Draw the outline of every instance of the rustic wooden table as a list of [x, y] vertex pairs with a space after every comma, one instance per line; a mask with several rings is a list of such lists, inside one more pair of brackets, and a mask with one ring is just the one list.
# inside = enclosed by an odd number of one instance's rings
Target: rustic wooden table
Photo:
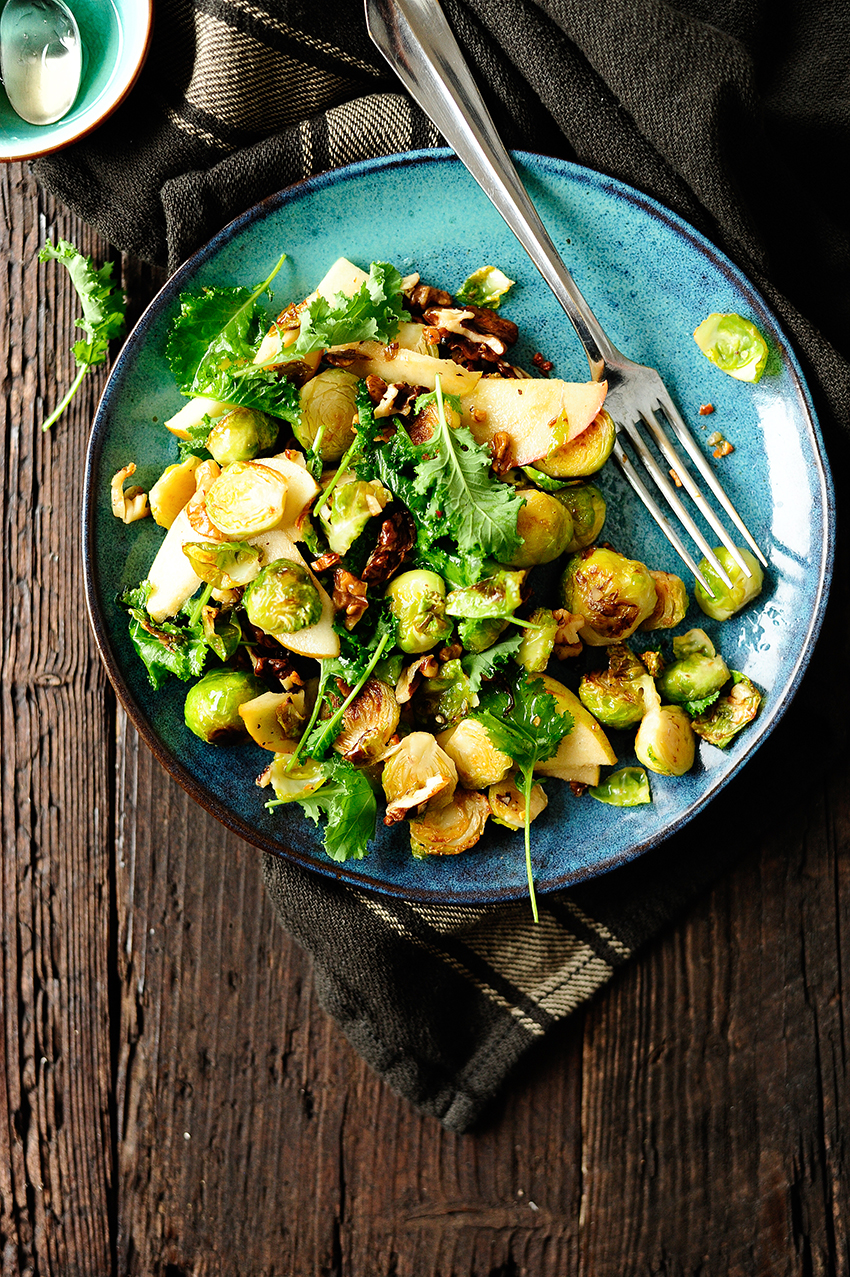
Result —
[[[106, 372], [90, 374], [72, 408], [48, 436], [39, 427], [73, 376], [70, 348], [77, 308], [64, 272], [35, 262], [45, 238], [67, 237], [99, 261], [116, 255], [88, 229], [39, 193], [24, 166], [0, 168], [3, 250], [3, 410], [2, 970], [3, 1035], [0, 1074], [0, 1241], [3, 1274], [63, 1277], [438, 1277], [623, 1277], [627, 1274], [849, 1274], [846, 992], [842, 980], [850, 962], [850, 796], [847, 735], [848, 595], [842, 557], [822, 639], [794, 706], [750, 765], [738, 800], [758, 806], [735, 868], [528, 1060], [479, 1133], [457, 1137], [418, 1115], [371, 1074], [317, 1005], [308, 961], [280, 928], [263, 893], [257, 852], [232, 837], [189, 801], [140, 744], [109, 687], [88, 628], [81, 582], [80, 508], [88, 427]], [[116, 258], [135, 320], [163, 279], [138, 261]], [[727, 813], [715, 836], [745, 841]]]

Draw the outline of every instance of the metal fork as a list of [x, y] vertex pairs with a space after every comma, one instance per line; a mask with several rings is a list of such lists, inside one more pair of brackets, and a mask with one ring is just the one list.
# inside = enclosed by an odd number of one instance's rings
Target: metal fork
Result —
[[570, 320], [587, 355], [593, 380], [609, 382], [605, 405], [618, 429], [613, 454], [625, 477], [684, 563], [710, 594], [714, 593], [679, 535], [645, 483], [623, 442], [627, 440], [667, 503], [725, 585], [731, 586], [730, 578], [647, 443], [639, 422], [650, 434], [662, 456], [713, 531], [747, 577], [753, 573], [705, 497], [657, 416], [662, 412], [672, 433], [745, 541], [763, 564], [767, 562], [689, 431], [656, 370], [635, 363], [621, 354], [605, 334], [556, 250], [502, 142], [437, 0], [364, 0], [369, 35], [416, 102], [424, 110], [516, 235]]

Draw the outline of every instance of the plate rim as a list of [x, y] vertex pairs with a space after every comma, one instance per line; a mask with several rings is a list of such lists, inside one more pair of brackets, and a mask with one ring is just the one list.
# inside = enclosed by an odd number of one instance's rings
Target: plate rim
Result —
[[[527, 898], [523, 885], [477, 887], [474, 895], [455, 889], [424, 888], [363, 878], [341, 863], [282, 847], [235, 813], [199, 782], [157, 734], [125, 680], [112, 648], [101, 604], [101, 594], [93, 566], [96, 555], [94, 478], [106, 436], [100, 423], [112, 382], [131, 346], [157, 313], [161, 302], [179, 296], [183, 279], [212, 257], [244, 228], [294, 199], [358, 174], [429, 162], [462, 164], [450, 148], [426, 148], [363, 160], [301, 179], [264, 198], [234, 218], [182, 263], [155, 294], [122, 345], [97, 404], [90, 431], [86, 454], [81, 521], [84, 586], [87, 612], [99, 654], [119, 702], [156, 759], [187, 794], [224, 827], [250, 845], [324, 877], [364, 891], [411, 902], [473, 908]], [[832, 580], [835, 548], [835, 495], [829, 462], [812, 397], [793, 348], [775, 313], [759, 291], [727, 255], [676, 213], [627, 183], [571, 161], [526, 150], [511, 152], [519, 164], [546, 165], [602, 187], [607, 186], [684, 234], [768, 314], [783, 340], [783, 353], [806, 408], [818, 479], [823, 498], [824, 536], [820, 552], [817, 595], [802, 647], [787, 679], [782, 700], [773, 707], [755, 744], [703, 794], [660, 832], [604, 860], [534, 885], [538, 896], [553, 894], [628, 864], [670, 839], [700, 814], [736, 776], [778, 725], [795, 697], [812, 656], [822, 625]]]

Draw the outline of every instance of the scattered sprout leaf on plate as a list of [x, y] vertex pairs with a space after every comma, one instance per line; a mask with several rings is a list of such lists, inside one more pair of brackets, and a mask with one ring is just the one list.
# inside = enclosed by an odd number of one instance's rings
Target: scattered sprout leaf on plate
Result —
[[498, 308], [502, 298], [515, 283], [498, 268], [493, 266], [484, 266], [473, 272], [464, 282], [456, 293], [456, 301], [494, 310]]
[[588, 793], [597, 800], [606, 804], [619, 807], [628, 807], [646, 804], [652, 802], [649, 781], [645, 768], [629, 766], [612, 773], [603, 780], [600, 785], [589, 788]]
[[736, 379], [748, 382], [758, 382], [765, 368], [769, 353], [767, 342], [752, 322], [737, 314], [712, 313], [694, 331], [694, 340], [707, 358], [721, 370]]

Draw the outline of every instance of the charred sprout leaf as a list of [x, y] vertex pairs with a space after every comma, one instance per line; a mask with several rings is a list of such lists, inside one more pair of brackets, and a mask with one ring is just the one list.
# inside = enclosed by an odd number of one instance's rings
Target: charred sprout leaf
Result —
[[456, 294], [456, 301], [494, 310], [499, 307], [502, 298], [516, 282], [507, 277], [499, 268], [492, 266], [484, 266], [473, 272], [464, 282]]
[[222, 662], [226, 662], [234, 656], [242, 640], [242, 630], [229, 612], [216, 610], [205, 606], [201, 611], [201, 625], [204, 638], [208, 646]]
[[[321, 764], [326, 780], [311, 792], [295, 796], [295, 800], [303, 807], [306, 814], [318, 825], [321, 814], [325, 817], [324, 838], [325, 848], [329, 857], [338, 862], [363, 859], [367, 853], [370, 839], [374, 837], [377, 814], [377, 800], [365, 774], [339, 755], [332, 755]], [[270, 809], [280, 804], [278, 799], [267, 804]]]
[[749, 678], [737, 671], [732, 671], [733, 686], [728, 694], [714, 701], [710, 709], [698, 715], [692, 722], [693, 731], [709, 743], [721, 748], [727, 748], [737, 733], [756, 717], [763, 696]]
[[[349, 647], [348, 660], [323, 661], [318, 692], [313, 714], [293, 758], [294, 761], [302, 752], [313, 758], [323, 759], [330, 749], [339, 732], [345, 712], [356, 698], [386, 651], [395, 644], [397, 623], [389, 612], [381, 614], [368, 643], [357, 644], [354, 640]], [[330, 678], [338, 672], [349, 681], [354, 677], [354, 684], [349, 693], [327, 720], [318, 720]]]
[[336, 486], [332, 499], [324, 503], [320, 512], [320, 521], [330, 549], [341, 556], [346, 554], [371, 519], [379, 515], [392, 498], [392, 494], [378, 481], [351, 480]]
[[436, 403], [436, 429], [431, 439], [417, 447], [417, 475], [413, 486], [416, 493], [427, 498], [426, 518], [442, 521], [441, 535], [451, 535], [462, 554], [468, 552], [490, 555], [500, 561], [508, 560], [518, 547], [517, 520], [522, 501], [511, 486], [492, 478], [491, 457], [487, 449], [479, 445], [466, 427], [452, 429], [446, 419], [439, 377], [436, 391], [417, 400], [417, 412], [430, 403]]
[[578, 691], [581, 702], [603, 726], [619, 729], [624, 729], [639, 723], [647, 708], [646, 689], [651, 686], [647, 672], [641, 660], [633, 654], [626, 644], [611, 644], [608, 649], [608, 669], [587, 673], [582, 677]]
[[170, 622], [154, 622], [145, 609], [150, 590], [150, 583], [144, 582], [138, 588], [125, 590], [119, 597], [117, 602], [128, 611], [130, 637], [136, 650], [144, 664], [152, 687], [157, 690], [171, 674], [184, 681], [198, 677], [202, 673], [209, 649], [201, 624], [183, 626]]
[[643, 767], [627, 767], [609, 775], [599, 786], [591, 787], [588, 791], [591, 796], [601, 802], [618, 807], [631, 807], [652, 802], [648, 776]]
[[439, 672], [435, 677], [423, 680], [414, 700], [416, 718], [434, 731], [441, 731], [451, 724], [467, 716], [477, 703], [477, 697], [471, 686], [470, 681], [459, 659], [453, 659], [442, 664]]
[[522, 570], [512, 570], [505, 568], [494, 568], [490, 574], [476, 584], [451, 591], [446, 600], [446, 611], [448, 615], [465, 619], [478, 620], [511, 618], [522, 601], [522, 586], [525, 574]]
[[124, 329], [126, 300], [124, 291], [112, 284], [113, 263], [109, 262], [96, 269], [91, 257], [82, 254], [68, 241], [60, 240], [56, 246], [49, 242], [39, 252], [39, 261], [57, 260], [67, 269], [82, 306], [83, 315], [75, 321], [76, 326], [84, 330], [87, 339], [74, 342], [72, 350], [78, 371], [68, 391], [52, 414], [43, 422], [42, 429], [47, 430], [56, 422], [70, 402], [89, 368], [101, 363], [107, 358], [109, 342], [121, 335]]
[[534, 765], [550, 758], [556, 753], [561, 740], [573, 729], [573, 717], [568, 713], [559, 713], [556, 699], [547, 691], [542, 679], [518, 674], [511, 682], [509, 691], [490, 692], [481, 697], [481, 705], [473, 716], [486, 726], [493, 744], [511, 758], [519, 770], [517, 785], [526, 802], [525, 839], [526, 864], [533, 914], [536, 922], [538, 915], [531, 864], [529, 820], [531, 791], [535, 782]]
[[521, 646], [516, 654], [516, 661], [530, 674], [542, 673], [546, 668], [553, 651], [558, 628], [558, 623], [552, 611], [545, 608], [536, 608], [532, 614], [527, 627], [523, 630]]
[[197, 576], [216, 589], [232, 589], [245, 586], [259, 574], [260, 550], [247, 542], [185, 542], [181, 550], [189, 560]]
[[511, 658], [516, 656], [523, 642], [523, 635], [519, 633], [481, 652], [466, 652], [461, 658], [461, 663], [467, 675], [471, 692], [478, 693], [483, 682], [492, 679], [496, 674]]
[[769, 349], [764, 338], [752, 322], [739, 315], [731, 313], [722, 314], [712, 313], [698, 326], [693, 335], [696, 342], [703, 354], [722, 371], [739, 380], [750, 382], [758, 382], [768, 361]]

